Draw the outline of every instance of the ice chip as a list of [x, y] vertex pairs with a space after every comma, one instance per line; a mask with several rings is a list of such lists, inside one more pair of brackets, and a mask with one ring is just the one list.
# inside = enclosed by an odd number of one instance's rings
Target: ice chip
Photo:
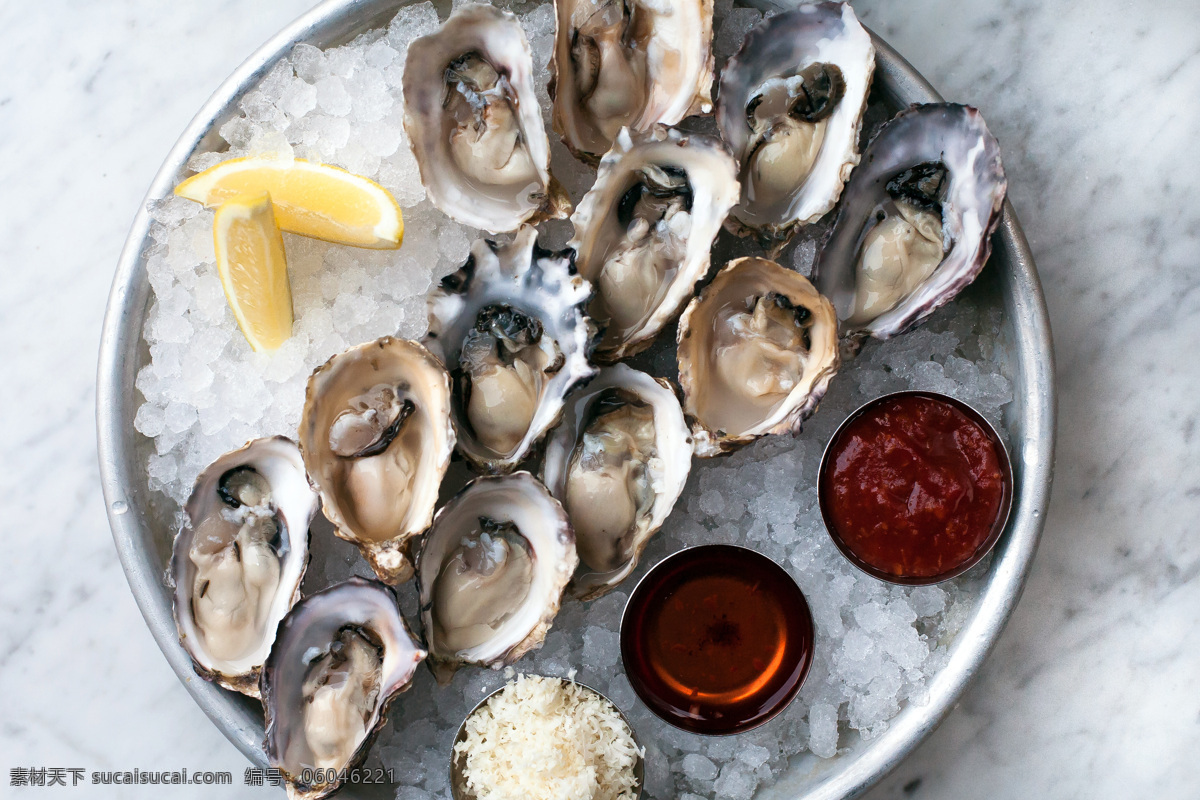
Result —
[[[198, 152], [189, 159], [187, 164], [188, 169], [196, 173], [202, 172], [214, 166], [227, 158], [226, 154], [215, 152]], [[189, 204], [194, 207], [196, 204]]]
[[[413, 786], [400, 786], [396, 794], [396, 800], [432, 800], [433, 796], [429, 791]], [[422, 768], [417, 774], [424, 776], [426, 771]], [[402, 781], [403, 777], [399, 776]]]
[[248, 155], [252, 156], [270, 158], [277, 161], [288, 162], [294, 160], [294, 152], [287, 136], [278, 131], [264, 131], [256, 136], [248, 146]]
[[279, 111], [276, 107], [274, 102], [260, 90], [247, 93], [240, 102], [242, 110], [250, 120], [268, 126], [272, 123]]
[[809, 712], [809, 725], [810, 731], [809, 750], [821, 758], [831, 758], [836, 754], [838, 738], [838, 714], [835, 707], [826, 703], [812, 705]]
[[163, 409], [150, 402], [145, 402], [139, 408], [135, 416], [134, 423], [135, 429], [143, 435], [152, 438], [157, 436], [164, 430], [165, 424]]
[[397, 53], [386, 39], [381, 39], [367, 47], [365, 54], [365, 60], [368, 66], [378, 69], [382, 69], [390, 65], [397, 58]]
[[389, 25], [387, 39], [394, 44], [402, 42], [406, 44], [420, 37], [436, 31], [440, 24], [437, 11], [432, 2], [422, 2], [401, 8]]
[[219, 134], [231, 147], [238, 148], [246, 147], [261, 130], [261, 126], [244, 117], [239, 116], [231, 119], [220, 127]]
[[598, 627], [589, 627], [584, 634], [584, 644], [581, 656], [584, 663], [596, 669], [602, 669], [616, 665], [620, 657], [620, 645], [619, 636], [615, 631]]
[[182, 433], [188, 430], [197, 418], [197, 411], [193, 406], [180, 402], [171, 402], [166, 407], [163, 416], [164, 426], [166, 430], [176, 433]]
[[740, 749], [736, 757], [751, 769], [756, 769], [767, 762], [771, 756], [771, 751], [761, 745], [749, 744]]
[[736, 762], [728, 764], [722, 768], [721, 773], [713, 785], [714, 795], [719, 800], [750, 800], [757, 785], [757, 777]]
[[290, 56], [290, 60], [298, 77], [308, 82], [313, 83], [330, 74], [329, 68], [324, 53], [321, 49], [306, 43], [300, 43], [294, 46]]
[[317, 107], [317, 90], [315, 86], [306, 81], [296, 77], [288, 85], [279, 99], [279, 107], [286, 113], [295, 118], [302, 118]]
[[343, 117], [350, 113], [352, 101], [343, 81], [340, 77], [332, 75], [321, 79], [315, 85], [317, 103], [321, 110], [335, 117]]
[[856, 629], [846, 634], [842, 641], [842, 652], [844, 657], [852, 661], [863, 661], [874, 649], [874, 644], [871, 638], [860, 630]]
[[712, 517], [718, 516], [725, 509], [725, 501], [720, 491], [712, 490], [701, 495], [699, 501], [700, 510], [705, 514]]
[[448, 225], [439, 231], [438, 243], [439, 251], [448, 261], [459, 263], [465, 261], [470, 249], [470, 239], [467, 234], [460, 226]]
[[946, 593], [937, 586], [924, 586], [915, 588], [911, 591], [910, 598], [915, 613], [920, 617], [929, 617], [945, 609], [946, 605]]
[[332, 75], [347, 79], [352, 78], [357, 71], [365, 67], [366, 63], [365, 57], [359, 48], [351, 46], [343, 46], [326, 51], [326, 60]]
[[693, 782], [704, 783], [712, 781], [718, 776], [718, 767], [708, 758], [700, 754], [692, 753], [685, 756], [682, 761], [682, 769], [686, 777]]
[[363, 124], [359, 134], [359, 142], [366, 152], [381, 158], [385, 158], [394, 154], [404, 140], [404, 134], [402, 129], [396, 125], [385, 121], [377, 121]]
[[348, 145], [337, 152], [334, 161], [350, 172], [367, 177], [373, 177], [378, 170], [381, 158], [367, 151], [358, 141], [351, 141]]
[[178, 462], [174, 457], [163, 455], [151, 455], [148, 461], [147, 472], [149, 477], [161, 486], [170, 485], [176, 478], [178, 474]]

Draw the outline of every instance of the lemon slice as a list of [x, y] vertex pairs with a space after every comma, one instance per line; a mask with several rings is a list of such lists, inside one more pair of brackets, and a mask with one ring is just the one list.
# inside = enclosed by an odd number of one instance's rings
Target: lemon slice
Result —
[[217, 209], [214, 222], [214, 237], [217, 268], [228, 301], [240, 328], [254, 351], [275, 350], [291, 335], [293, 319], [292, 300], [282, 239], [269, 193], [261, 192], [253, 195], [242, 195], [227, 201]]
[[333, 166], [297, 159], [275, 159], [267, 157], [247, 157], [224, 161], [188, 179], [175, 188], [175, 194], [213, 208], [239, 195], [268, 192], [274, 204], [276, 222], [282, 230], [335, 243], [378, 249], [399, 248], [403, 235], [403, 222], [400, 208], [390, 193], [377, 183]]

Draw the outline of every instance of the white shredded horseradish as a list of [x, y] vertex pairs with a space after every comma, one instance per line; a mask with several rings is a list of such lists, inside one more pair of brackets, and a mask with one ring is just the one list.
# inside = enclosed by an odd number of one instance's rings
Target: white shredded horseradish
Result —
[[481, 800], [632, 800], [636, 795], [634, 768], [640, 752], [626, 723], [610, 702], [584, 686], [557, 678], [519, 675], [466, 720], [466, 738], [455, 746], [455, 755], [465, 755], [464, 775], [469, 789]]

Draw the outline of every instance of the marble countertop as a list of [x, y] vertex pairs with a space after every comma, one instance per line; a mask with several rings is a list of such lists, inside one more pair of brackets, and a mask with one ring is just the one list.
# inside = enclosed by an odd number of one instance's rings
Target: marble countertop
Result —
[[[1025, 595], [990, 660], [941, 728], [867, 798], [1104, 798], [1196, 796], [1200, 774], [1200, 451], [1197, 428], [1200, 387], [1200, 164], [1193, 141], [1200, 122], [1200, 7], [1192, 0], [1166, 0], [1141, 6], [1126, 0], [855, 0], [857, 11], [949, 98], [978, 105], [1003, 145], [1012, 199], [1036, 255], [1051, 310], [1059, 369], [1060, 415], [1056, 484], [1045, 533]], [[308, 6], [307, 0], [190, 0], [0, 3], [0, 264], [0, 335], [9, 345], [0, 389], [0, 502], [6, 573], [0, 591], [0, 767], [231, 770], [235, 787], [170, 791], [170, 797], [264, 797], [267, 790], [240, 786], [245, 761], [192, 702], [156, 648], [127, 587], [111, 542], [97, 475], [94, 416], [95, 361], [105, 300], [120, 247], [146, 187], [176, 137], [211, 91], [247, 54]], [[89, 796], [126, 796], [112, 787], [92, 787]], [[9, 790], [13, 796], [65, 790]]]

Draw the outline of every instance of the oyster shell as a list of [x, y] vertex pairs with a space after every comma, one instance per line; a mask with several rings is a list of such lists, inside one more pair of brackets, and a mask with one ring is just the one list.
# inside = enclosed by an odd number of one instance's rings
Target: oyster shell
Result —
[[571, 218], [576, 233], [569, 245], [577, 250], [576, 263], [581, 275], [597, 289], [588, 313], [606, 328], [594, 359], [607, 364], [642, 351], [692, 296], [696, 284], [709, 270], [711, 246], [739, 192], [734, 161], [719, 139], [657, 127], [641, 135], [623, 130], [600, 164], [596, 181]]
[[408, 540], [430, 526], [440, 486], [454, 448], [455, 436], [450, 420], [450, 383], [445, 369], [422, 345], [408, 340], [386, 337], [351, 348], [333, 357], [310, 376], [299, 432], [304, 461], [314, 486], [320, 491], [326, 515], [336, 527], [338, 536], [356, 544], [379, 577], [392, 584], [411, 578], [413, 567], [407, 555]]
[[460, 223], [495, 233], [515, 230], [522, 223], [566, 216], [571, 207], [566, 193], [549, 172], [549, 145], [533, 83], [531, 51], [520, 24], [512, 13], [478, 3], [459, 7], [437, 32], [415, 40], [409, 48], [402, 79], [405, 102], [405, 127], [430, 201], [450, 217]]
[[429, 653], [429, 665], [440, 683], [447, 683], [460, 665], [470, 663], [498, 668], [511, 663], [541, 644], [558, 610], [564, 589], [578, 563], [572, 530], [563, 508], [532, 475], [524, 471], [505, 476], [476, 478], [439, 511], [419, 553], [417, 574], [421, 618]]
[[580, 563], [571, 585], [572, 593], [584, 600], [596, 598], [611, 590], [633, 571], [646, 544], [667, 519], [686, 483], [692, 459], [692, 438], [672, 384], [621, 364], [602, 369], [596, 378], [568, 398], [564, 420], [547, 438], [541, 476], [551, 494], [563, 503], [572, 524]]
[[711, 50], [713, 7], [712, 0], [663, 3], [650, 0], [555, 0], [556, 34], [550, 68], [554, 127], [574, 155], [593, 164], [607, 151], [622, 127], [644, 132], [656, 124], [674, 125], [688, 115], [710, 112], [713, 59]]
[[972, 282], [985, 265], [991, 250], [990, 236], [998, 226], [1007, 188], [999, 146], [977, 109], [959, 104], [931, 104], [910, 107], [885, 125], [866, 148], [863, 165], [852, 176], [833, 227], [813, 267], [813, 281], [832, 301], [845, 330], [852, 334], [885, 339], [910, 329]]
[[869, 33], [860, 25], [849, 3], [825, 2], [802, 5], [768, 18], [748, 33], [742, 46], [722, 72], [716, 115], [721, 134], [739, 160], [742, 196], [726, 225], [739, 235], [756, 234], [781, 246], [801, 224], [815, 222], [835, 205], [854, 166], [859, 163], [858, 136], [874, 69], [874, 50]]
[[799, 431], [803, 421], [815, 411], [839, 365], [837, 321], [832, 305], [802, 275], [765, 258], [747, 257], [731, 261], [683, 312], [678, 332], [679, 379], [684, 395], [684, 409], [691, 421], [697, 456], [710, 457], [745, 444], [762, 435]]
[[264, 746], [269, 762], [285, 776], [289, 798], [316, 800], [339, 790], [345, 771], [360, 765], [385, 719], [387, 708], [396, 695], [407, 688], [425, 655], [398, 611], [395, 596], [385, 585], [355, 577], [303, 599], [280, 623], [278, 636], [264, 667], [261, 684], [266, 726]]
[[239, 449], [222, 455], [201, 473], [185, 506], [186, 522], [175, 538], [169, 574], [173, 587], [173, 611], [180, 639], [200, 676], [230, 689], [258, 698], [259, 673], [271, 647], [278, 623], [297, 600], [308, 561], [309, 526], [319, 507], [319, 499], [308, 485], [300, 452], [292, 441], [283, 437], [256, 439]]
[[501, 474], [513, 470], [561, 415], [564, 395], [597, 372], [588, 360], [595, 344], [596, 328], [583, 311], [591, 297], [591, 285], [574, 272], [573, 251], [549, 252], [536, 245], [536, 229], [523, 225], [509, 245], [484, 239], [475, 242], [465, 266], [445, 279], [429, 296], [429, 331], [423, 343], [448, 368], [454, 384], [453, 417], [460, 452], [478, 470]]

